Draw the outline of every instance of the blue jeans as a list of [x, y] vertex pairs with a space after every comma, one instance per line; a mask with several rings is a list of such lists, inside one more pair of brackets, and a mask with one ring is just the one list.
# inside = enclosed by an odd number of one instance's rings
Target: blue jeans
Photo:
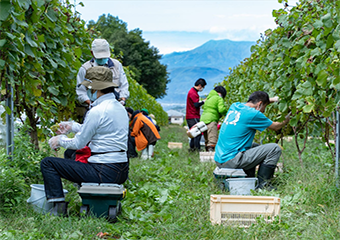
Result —
[[104, 164], [98, 163], [83, 163], [68, 159], [59, 158], [53, 157], [45, 157], [41, 162], [41, 170], [43, 177], [46, 197], [49, 202], [65, 201], [61, 179], [63, 178], [68, 180], [79, 184], [83, 182], [104, 183], [114, 183], [121, 184], [125, 182], [128, 177], [129, 163], [108, 163]]

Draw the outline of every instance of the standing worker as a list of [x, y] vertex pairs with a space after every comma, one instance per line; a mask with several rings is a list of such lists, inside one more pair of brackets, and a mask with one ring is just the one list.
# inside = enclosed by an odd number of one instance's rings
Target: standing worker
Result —
[[[117, 60], [109, 57], [111, 54], [109, 44], [105, 39], [95, 39], [92, 43], [91, 49], [92, 59], [84, 63], [80, 68], [77, 75], [77, 84], [76, 89], [77, 97], [78, 101], [76, 105], [77, 120], [81, 123], [83, 122], [86, 113], [91, 105], [91, 101], [88, 96], [86, 90], [85, 86], [80, 84], [85, 80], [85, 76], [88, 70], [93, 67], [98, 66], [108, 67], [111, 71], [113, 76], [112, 81], [117, 87], [114, 92], [117, 100], [124, 106], [126, 100], [129, 96], [129, 87], [127, 79], [121, 63]], [[67, 149], [64, 154], [64, 157], [68, 159], [75, 159], [75, 151], [73, 150]]]
[[270, 98], [266, 92], [256, 91], [250, 95], [247, 103], [236, 102], [231, 105], [220, 130], [219, 138], [216, 146], [215, 159], [216, 165], [221, 168], [243, 169], [248, 177], [255, 177], [255, 169], [257, 165], [260, 165], [257, 175], [258, 181], [257, 189], [267, 188], [268, 190], [272, 190], [271, 180], [277, 164], [281, 155], [281, 149], [279, 145], [274, 143], [270, 143], [262, 145], [257, 144], [253, 142], [256, 130], [262, 131], [268, 128], [275, 131], [279, 130], [289, 122], [289, 114], [283, 122], [274, 122], [268, 118], [263, 114], [268, 104], [278, 100], [275, 98]]
[[[207, 84], [205, 80], [201, 78], [199, 78], [195, 83], [194, 87], [192, 87], [189, 91], [187, 96], [186, 109], [186, 119], [189, 129], [193, 127], [194, 125], [200, 121], [200, 108], [204, 103], [204, 101], [199, 102], [199, 97], [198, 92], [201, 92]], [[200, 151], [200, 144], [201, 134], [200, 134], [194, 138], [193, 137], [190, 141], [190, 147], [189, 151], [193, 152], [196, 151]]]
[[226, 95], [226, 89], [222, 86], [217, 86], [212, 90], [211, 90], [205, 102], [203, 107], [204, 109], [202, 114], [201, 119], [207, 126], [208, 130], [204, 131], [204, 135], [206, 151], [214, 151], [218, 140], [218, 133], [217, 124], [219, 120], [222, 116], [226, 114], [227, 110], [224, 104], [224, 99]]
[[82, 65], [79, 70], [77, 76], [77, 86], [76, 91], [78, 99], [83, 111], [80, 115], [84, 116], [86, 109], [90, 106], [91, 102], [86, 92], [86, 88], [82, 85], [79, 84], [84, 81], [87, 70], [93, 67], [98, 66], [102, 66], [106, 67], [110, 69], [113, 75], [113, 82], [119, 87], [114, 90], [118, 93], [118, 101], [120, 101], [122, 105], [125, 105], [125, 100], [129, 97], [128, 82], [124, 71], [121, 63], [117, 60], [109, 57], [111, 54], [109, 44], [105, 39], [96, 39], [92, 42], [91, 53], [93, 56], [93, 58]]

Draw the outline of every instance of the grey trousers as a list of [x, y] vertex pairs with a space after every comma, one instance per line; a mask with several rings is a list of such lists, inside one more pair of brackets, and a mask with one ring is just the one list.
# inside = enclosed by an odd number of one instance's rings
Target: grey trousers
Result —
[[234, 158], [224, 163], [220, 163], [216, 162], [216, 165], [221, 168], [226, 168], [241, 169], [248, 170], [262, 163], [266, 165], [272, 165], [276, 166], [279, 159], [281, 155], [281, 149], [279, 145], [274, 143], [270, 143], [262, 145], [259, 145], [253, 142], [252, 148], [248, 149], [248, 150], [243, 152], [239, 152]]

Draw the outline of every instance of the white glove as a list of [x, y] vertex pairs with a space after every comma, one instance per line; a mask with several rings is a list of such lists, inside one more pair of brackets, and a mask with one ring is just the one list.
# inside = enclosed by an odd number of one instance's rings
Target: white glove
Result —
[[59, 148], [60, 146], [60, 140], [66, 138], [68, 138], [64, 135], [57, 135], [59, 136], [55, 136], [49, 139], [48, 144], [50, 145], [51, 149], [55, 150]]
[[276, 97], [271, 98], [273, 102], [278, 102], [280, 100], [278, 96], [274, 96]]
[[71, 132], [72, 130], [73, 121], [67, 121], [59, 123], [59, 129], [55, 132], [59, 135], [60, 134], [67, 134]]

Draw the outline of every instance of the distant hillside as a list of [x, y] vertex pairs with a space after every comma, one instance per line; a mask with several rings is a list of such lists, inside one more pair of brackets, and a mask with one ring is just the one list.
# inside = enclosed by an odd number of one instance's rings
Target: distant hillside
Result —
[[[182, 103], [186, 101], [186, 97], [187, 93], [192, 86], [195, 81], [199, 78], [203, 78], [207, 81], [208, 85], [206, 88], [208, 90], [213, 88], [213, 84], [217, 82], [221, 82], [227, 74], [226, 72], [220, 70], [215, 68], [201, 67], [185, 67], [181, 68], [176, 68], [170, 71], [170, 76], [171, 82], [169, 88], [168, 93], [164, 100], [168, 99], [172, 101], [163, 101], [166, 102], [173, 102]], [[205, 90], [202, 94], [207, 91]]]
[[222, 81], [227, 75], [230, 67], [236, 66], [239, 62], [250, 55], [250, 47], [256, 43], [252, 42], [248, 42], [242, 41], [238, 42], [227, 40], [211, 40], [206, 43], [192, 50], [184, 52], [176, 52], [162, 56], [161, 63], [167, 65], [171, 81], [168, 85], [167, 96], [158, 100], [161, 103], [185, 103], [188, 90], [192, 87], [195, 81], [199, 78], [204, 78], [208, 84], [202, 94], [206, 94], [213, 89], [214, 84]]

